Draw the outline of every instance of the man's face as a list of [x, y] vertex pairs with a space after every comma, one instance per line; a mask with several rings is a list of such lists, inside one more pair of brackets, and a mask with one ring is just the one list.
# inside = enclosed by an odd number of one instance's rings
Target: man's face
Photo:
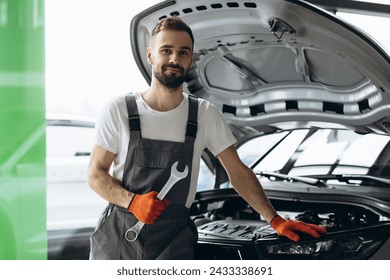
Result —
[[151, 45], [147, 51], [148, 62], [153, 65], [153, 74], [160, 83], [168, 88], [175, 89], [182, 85], [185, 80], [191, 66], [192, 60], [192, 41], [189, 35], [185, 31], [165, 30], [167, 29], [161, 31], [151, 39]]

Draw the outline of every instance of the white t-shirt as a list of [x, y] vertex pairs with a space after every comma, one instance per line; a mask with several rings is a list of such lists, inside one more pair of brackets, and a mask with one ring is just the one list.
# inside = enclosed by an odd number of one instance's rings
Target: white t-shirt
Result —
[[[207, 147], [215, 156], [237, 142], [221, 115], [215, 107], [206, 100], [199, 99], [198, 116], [198, 128], [195, 142], [192, 168], [190, 192], [185, 206], [190, 207], [195, 197], [201, 157], [202, 151]], [[123, 175], [130, 135], [129, 131], [128, 116], [125, 98], [125, 94], [114, 99], [104, 108], [99, 117], [96, 126], [96, 144], [117, 155], [115, 156], [112, 172], [113, 177], [121, 181]], [[156, 111], [150, 107], [143, 99], [140, 93], [136, 93], [136, 101], [140, 118], [142, 137], [150, 139], [180, 142], [184, 143], [188, 112], [188, 95], [184, 93], [184, 98], [180, 105], [172, 110], [165, 112]]]

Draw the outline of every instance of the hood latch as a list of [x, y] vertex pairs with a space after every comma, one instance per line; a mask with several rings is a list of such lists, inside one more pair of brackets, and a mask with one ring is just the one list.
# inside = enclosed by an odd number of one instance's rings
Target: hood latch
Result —
[[284, 21], [280, 19], [276, 18], [275, 18], [270, 21], [269, 22], [270, 27], [270, 31], [274, 34], [277, 39], [280, 40], [286, 32], [292, 35], [296, 33], [294, 29], [288, 24]]

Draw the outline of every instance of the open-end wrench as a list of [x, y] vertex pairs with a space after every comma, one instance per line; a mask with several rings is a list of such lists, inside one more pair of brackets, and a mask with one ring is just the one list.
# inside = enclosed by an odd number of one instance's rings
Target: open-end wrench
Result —
[[[172, 166], [171, 168], [171, 172], [170, 177], [157, 196], [157, 199], [162, 200], [166, 195], [172, 187], [175, 184], [180, 180], [186, 177], [188, 173], [188, 167], [187, 165], [182, 173], [177, 170], [178, 162], [175, 162]], [[125, 236], [126, 240], [130, 242], [134, 242], [137, 238], [144, 225], [144, 223], [140, 221], [138, 221], [135, 225], [126, 231]]]

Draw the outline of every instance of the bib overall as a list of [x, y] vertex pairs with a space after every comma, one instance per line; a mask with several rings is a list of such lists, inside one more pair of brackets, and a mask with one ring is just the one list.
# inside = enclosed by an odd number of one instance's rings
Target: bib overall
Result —
[[134, 94], [128, 94], [126, 100], [130, 132], [130, 138], [122, 182], [122, 186], [135, 194], [143, 194], [152, 191], [159, 192], [169, 178], [172, 166], [177, 160], [179, 163], [178, 170], [183, 171], [186, 164], [190, 170], [187, 177], [177, 182], [166, 196], [170, 203], [157, 220], [153, 224], [144, 226], [135, 242], [130, 242], [125, 239], [125, 232], [137, 222], [136, 217], [126, 209], [112, 204], [108, 205], [99, 220], [97, 228], [91, 238], [91, 259], [193, 259], [195, 247], [197, 240], [197, 230], [189, 215], [189, 209], [185, 205], [190, 187], [193, 153], [197, 129], [198, 99], [189, 96], [189, 107], [186, 133], [184, 143], [148, 139], [142, 138], [139, 114]]

